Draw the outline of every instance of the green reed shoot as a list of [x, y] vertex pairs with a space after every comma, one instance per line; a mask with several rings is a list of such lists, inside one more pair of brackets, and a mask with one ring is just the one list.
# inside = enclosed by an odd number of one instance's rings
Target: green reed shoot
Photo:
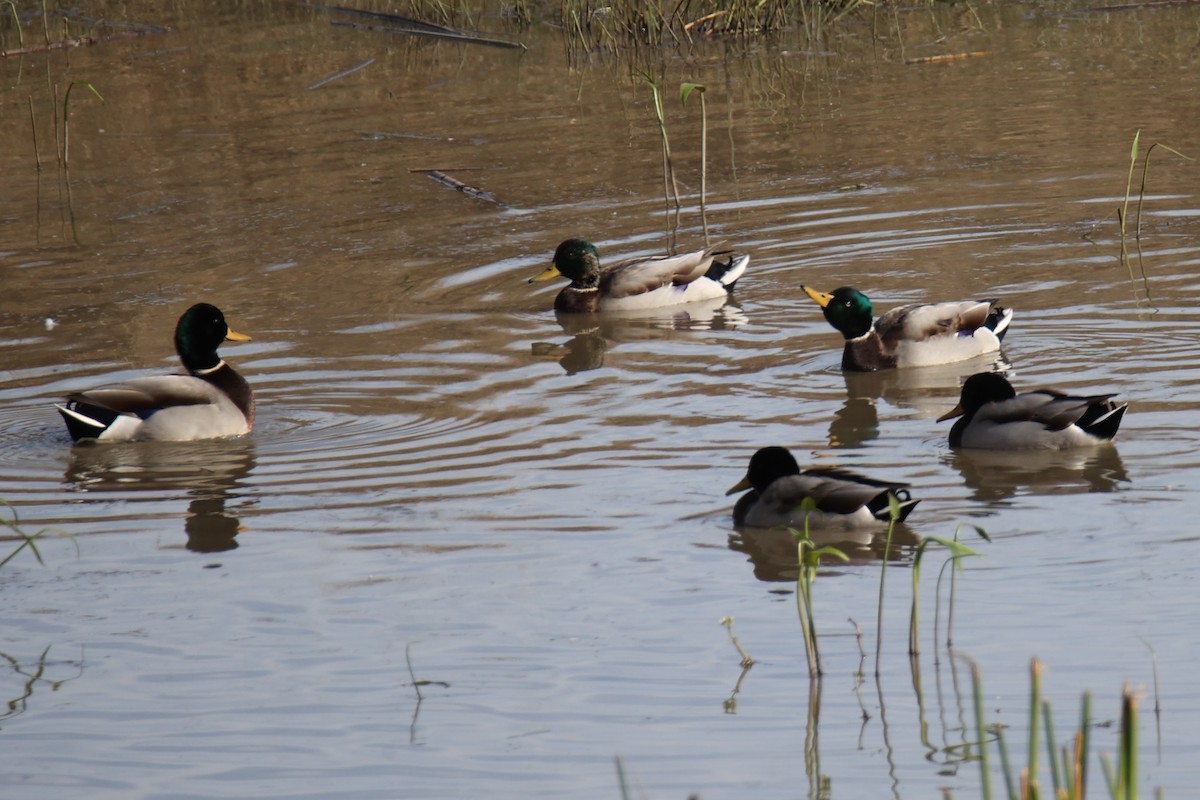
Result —
[[879, 677], [881, 666], [884, 596], [885, 582], [887, 567], [890, 557], [892, 540], [895, 527], [901, 516], [901, 509], [899, 500], [893, 493], [889, 493], [888, 498], [890, 517], [885, 544], [884, 554], [881, 562], [880, 579], [877, 602], [877, 628], [875, 662], [875, 675]]
[[734, 620], [732, 617], [724, 617], [719, 621], [727, 630], [731, 642], [738, 652], [741, 657], [741, 666], [747, 667], [751, 666], [756, 662], [744, 649], [737, 638], [732, 629]]
[[32, 138], [36, 170], [41, 173], [42, 167], [38, 145], [36, 119], [34, 113], [32, 96], [27, 97], [28, 104]]
[[688, 83], [681, 83], [680, 90], [681, 103], [686, 106], [687, 101], [692, 93], [698, 93], [700, 98], [702, 122], [701, 131], [701, 168], [700, 207], [702, 223], [704, 229], [706, 247], [708, 243], [708, 231], [706, 217], [707, 143], [707, 119], [705, 97], [706, 88], [703, 84]]
[[[912, 567], [912, 584], [913, 594], [910, 615], [909, 642], [909, 655], [916, 655], [920, 653], [919, 642], [919, 585], [922, 560], [926, 551], [931, 545], [936, 544], [948, 549], [951, 554], [947, 563], [953, 562], [956, 569], [961, 569], [961, 559], [968, 556], [980, 556], [979, 552], [959, 542], [958, 535], [961, 525], [956, 530], [954, 539], [950, 540], [934, 536], [925, 537], [918, 546], [914, 555]], [[980, 528], [975, 529], [986, 539], [986, 535]]]
[[631, 800], [632, 796], [622, 759], [617, 755], [614, 760], [621, 792], [622, 800]]
[[1124, 761], [1124, 772], [1129, 800], [1136, 800], [1137, 791], [1136, 786], [1137, 762], [1137, 715], [1138, 699], [1127, 684], [1123, 692], [1122, 714], [1121, 751]]
[[72, 81], [68, 86], [67, 90], [64, 97], [62, 119], [63, 143], [61, 161], [64, 167], [68, 166], [69, 162], [69, 131], [68, 126], [71, 92], [77, 85], [85, 87], [89, 90], [103, 103], [105, 102], [103, 97], [91, 83], [84, 81]]
[[724, 617], [719, 621], [727, 630], [731, 642], [741, 657], [740, 665], [742, 669], [728, 698], [722, 702], [724, 711], [729, 714], [737, 714], [737, 696], [740, 691], [742, 683], [755, 661], [742, 646], [733, 631], [733, 617]]
[[981, 774], [981, 793], [984, 800], [991, 800], [992, 795], [990, 779], [990, 772], [985, 724], [981, 671], [977, 663], [965, 656], [958, 656], [966, 661], [970, 667], [972, 682], [974, 707]]
[[1013, 780], [1013, 771], [1004, 734], [1003, 726], [997, 723], [991, 726], [991, 730], [996, 739], [1002, 774], [1005, 779], [1005, 784], [1009, 800], [1017, 800], [1018, 792]]
[[28, 534], [17, 527], [15, 512], [14, 518], [10, 520], [0, 520], [0, 524], [13, 530], [22, 541], [19, 545], [0, 561], [0, 567], [4, 566], [18, 555], [23, 549], [29, 549], [40, 565], [45, 563], [36, 543], [42, 535], [42, 531], [32, 534]]
[[639, 72], [640, 76], [650, 87], [652, 91], [656, 116], [659, 125], [662, 147], [664, 190], [665, 197], [668, 207], [674, 199], [674, 208], [678, 211], [680, 207], [679, 194], [675, 176], [661, 93], [657, 81], [648, 72]]
[[[947, 621], [947, 631], [946, 644], [949, 648], [952, 644], [952, 633], [956, 580], [957, 574], [961, 566], [960, 557], [954, 556], [944, 562], [940, 570], [935, 586], [935, 596], [940, 598], [940, 587], [947, 566], [954, 565], [951, 574]], [[986, 541], [990, 541], [988, 535], [980, 526], [968, 525], [982, 538]], [[938, 627], [937, 617], [939, 606], [935, 605], [934, 635], [936, 639]], [[960, 524], [956, 528], [953, 542], [957, 542], [960, 533], [965, 524]]]
[[1042, 715], [1046, 738], [1046, 746], [1053, 790], [1053, 797], [1059, 797], [1063, 792], [1063, 772], [1060, 768], [1058, 756], [1059, 752], [1053, 723], [1052, 706], [1049, 700], [1042, 700]]
[[1131, 195], [1133, 178], [1139, 154], [1140, 134], [1140, 127], [1135, 133], [1131, 147], [1129, 168], [1127, 178], [1124, 203], [1118, 214], [1121, 236], [1123, 245], [1126, 237], [1126, 227], [1127, 213]]
[[1136, 735], [1137, 699], [1127, 683], [1123, 690], [1121, 721], [1121, 730], [1116, 777], [1116, 790], [1113, 795], [1115, 800], [1137, 800], [1137, 788], [1136, 784], [1137, 766]]
[[18, 35], [18, 47], [23, 48], [24, 44], [23, 28], [15, 4], [13, 0], [3, 0], [3, 4], [9, 7]]
[[1064, 751], [1064, 761], [1070, 761], [1070, 769], [1064, 770], [1068, 776], [1068, 798], [1083, 798], [1087, 774], [1087, 757], [1091, 719], [1091, 693], [1085, 691], [1082, 696], [1079, 729], [1074, 740], [1074, 748], [1070, 751]]
[[816, 505], [812, 498], [805, 498], [799, 507], [804, 514], [804, 531], [788, 528], [797, 544], [798, 571], [797, 582], [797, 608], [805, 644], [810, 677], [819, 677], [822, 673], [816, 636], [812, 602], [812, 586], [815, 580], [821, 557], [828, 555], [846, 562], [850, 558], [840, 549], [830, 546], [815, 548], [810, 535], [809, 522], [810, 515], [816, 510]]
[[879, 677], [881, 660], [884, 598], [885, 581], [888, 563], [890, 556], [892, 538], [895, 526], [900, 514], [899, 502], [893, 493], [889, 493], [888, 497], [890, 517], [886, 539], [884, 553], [881, 563], [879, 587], [877, 601], [877, 629], [875, 659], [875, 675]]
[[[1135, 133], [1131, 147], [1129, 168], [1123, 205], [1118, 211], [1122, 248], [1125, 249], [1126, 227], [1134, 174], [1140, 153], [1140, 128]], [[1143, 161], [1136, 212], [1135, 230], [1134, 239], [1140, 241], [1140, 225], [1145, 195], [1146, 185], [1151, 154], [1156, 147], [1161, 147], [1171, 153], [1188, 161], [1195, 160], [1168, 146], [1155, 141], [1146, 151]]]
[[1031, 662], [1030, 668], [1031, 684], [1030, 692], [1029, 715], [1028, 767], [1025, 782], [1027, 796], [1036, 797], [1040, 795], [1038, 777], [1038, 739], [1039, 713], [1041, 709], [1041, 678], [1044, 672], [1044, 667], [1038, 659], [1034, 658]]
[[[1091, 696], [1089, 692], [1082, 693], [1078, 732], [1059, 750], [1052, 721], [1051, 704], [1041, 697], [1041, 680], [1045, 666], [1036, 658], [1031, 661], [1030, 720], [1028, 765], [1019, 771], [1019, 787], [1015, 779], [1018, 775], [1009, 757], [1001, 725], [994, 725], [989, 728], [996, 739], [1009, 800], [1035, 800], [1043, 796], [1039, 783], [1038, 749], [1039, 725], [1044, 725], [1053, 788], [1051, 796], [1058, 800], [1084, 800], [1086, 793], [1091, 721]], [[1137, 800], [1137, 696], [1126, 683], [1123, 690], [1117, 761], [1115, 767], [1108, 753], [1099, 754], [1110, 797], [1114, 800]], [[987, 800], [991, 798], [990, 774], [985, 730], [980, 671], [975, 663], [964, 656], [958, 655], [970, 664], [975, 698], [976, 730], [980, 742], [981, 794]]]

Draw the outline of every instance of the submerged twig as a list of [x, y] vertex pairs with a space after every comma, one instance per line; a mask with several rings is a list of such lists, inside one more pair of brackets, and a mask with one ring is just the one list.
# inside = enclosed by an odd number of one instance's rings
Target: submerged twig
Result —
[[310, 91], [319, 88], [339, 79], [348, 76], [369, 66], [375, 62], [376, 58], [370, 58], [357, 65], [344, 70], [316, 82], [306, 88]]
[[154, 33], [167, 32], [168, 28], [153, 29], [125, 30], [101, 36], [86, 36], [69, 39], [50, 41], [44, 44], [4, 51], [0, 51], [0, 58], [25, 55], [89, 46], [127, 39]]
[[904, 64], [909, 65], [913, 65], [931, 63], [938, 63], [988, 56], [992, 55], [991, 51], [974, 51], [949, 54], [945, 54], [922, 57], [905, 58]]
[[484, 190], [466, 184], [439, 170], [435, 169], [427, 172], [428, 176], [433, 180], [470, 196], [500, 205], [504, 205], [495, 196]]

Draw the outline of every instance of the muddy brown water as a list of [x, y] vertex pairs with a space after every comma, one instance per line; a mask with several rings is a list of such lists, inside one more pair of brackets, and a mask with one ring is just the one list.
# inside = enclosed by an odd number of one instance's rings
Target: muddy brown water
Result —
[[[944, 647], [947, 587], [934, 554], [922, 572], [922, 652], [915, 677], [906, 654], [912, 547], [921, 537], [987, 530], [956, 582], [954, 648], [981, 666], [988, 714], [1024, 752], [1029, 659], [1043, 658], [1061, 740], [1075, 723], [1079, 692], [1093, 690], [1097, 721], [1115, 720], [1123, 681], [1142, 688], [1141, 780], [1185, 797], [1200, 777], [1193, 588], [1200, 552], [1191, 505], [1200, 502], [1200, 362], [1198, 168], [1158, 148], [1152, 156], [1138, 248], [1123, 262], [1114, 211], [1124, 196], [1133, 135], [1198, 156], [1200, 8], [1076, 13], [1076, 6], [880, 11], [817, 48], [798, 38], [703, 45], [668, 60], [662, 83], [684, 205], [677, 222], [665, 215], [657, 129], [648, 88], [625, 64], [601, 57], [572, 61], [552, 29], [525, 34], [526, 54], [332, 28], [325, 14], [262, 7], [161, 11], [173, 32], [0, 62], [0, 492], [28, 531], [52, 526], [72, 535], [42, 540], [43, 567], [24, 553], [0, 571], [2, 793], [9, 798], [617, 797], [616, 757], [646, 797], [923, 797], [979, 795], [966, 667]], [[954, 404], [962, 375], [990, 364], [850, 377], [837, 370], [839, 338], [798, 288], [858, 285], [882, 308], [910, 300], [997, 296], [1017, 311], [1002, 357], [1017, 385], [1115, 392], [1132, 404], [1116, 447], [1076, 456], [971, 458], [951, 453], [935, 418]], [[735, 532], [724, 493], [762, 444], [787, 444], [805, 461], [911, 481], [922, 502], [887, 563], [880, 680], [872, 676], [883, 543], [843, 541], [852, 561], [824, 569], [813, 588], [826, 677], [810, 685], [794, 602], [790, 540], [774, 532]], [[169, 332], [183, 308], [206, 299], [255, 340], [222, 351], [256, 387], [260, 420], [240, 441], [72, 449], [50, 404], [67, 390], [174, 367]], [[699, 245], [699, 104], [674, 99], [680, 80], [707, 85], [709, 234], [752, 253], [732, 303], [594, 324], [557, 320], [549, 309], [557, 287], [527, 285], [563, 237], [584, 234], [612, 258]], [[70, 175], [54, 165], [51, 82], [90, 81], [105, 97], [72, 96]], [[497, 199], [471, 198], [428, 179], [438, 168]], [[744, 676], [720, 619], [758, 662]], [[1093, 748], [1113, 752], [1115, 727], [1096, 727]], [[951, 62], [904, 62], [956, 51], [988, 54]], [[36, 171], [28, 117], [32, 101], [43, 171]]]

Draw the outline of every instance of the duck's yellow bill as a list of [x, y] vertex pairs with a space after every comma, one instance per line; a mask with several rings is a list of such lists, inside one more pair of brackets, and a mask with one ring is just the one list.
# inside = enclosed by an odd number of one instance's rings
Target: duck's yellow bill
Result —
[[964, 409], [962, 407], [961, 402], [950, 411], [937, 418], [937, 423], [961, 416], [965, 413]]
[[244, 342], [251, 341], [251, 337], [247, 335], [237, 332], [231, 329], [228, 329], [225, 337], [225, 341]]
[[528, 280], [528, 283], [541, 282], [549, 280], [562, 275], [556, 266], [552, 265], [542, 272]]
[[819, 304], [824, 309], [833, 299], [833, 295], [815, 290], [810, 287], [802, 286], [803, 291], [813, 300]]
[[738, 483], [729, 489], [726, 493], [727, 496], [744, 491], [752, 487], [751, 486], [748, 475]]

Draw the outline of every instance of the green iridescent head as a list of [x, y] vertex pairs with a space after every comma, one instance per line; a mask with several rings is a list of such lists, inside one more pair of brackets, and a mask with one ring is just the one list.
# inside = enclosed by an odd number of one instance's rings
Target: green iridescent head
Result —
[[249, 341], [250, 337], [231, 330], [220, 310], [214, 306], [206, 303], [199, 303], [188, 309], [178, 321], [175, 333], [175, 344], [177, 352], [185, 366], [190, 370], [201, 370], [210, 369], [218, 365], [220, 361], [217, 350], [223, 341]]
[[821, 292], [805, 286], [803, 289], [807, 295], [821, 306], [826, 320], [847, 339], [853, 339], [863, 335], [870, 331], [873, 321], [873, 308], [869, 299], [859, 291], [850, 287], [841, 287], [829, 294]]
[[569, 239], [562, 242], [557, 248], [550, 267], [529, 280], [530, 283], [547, 280], [560, 276], [568, 278], [576, 288], [588, 288], [598, 286], [600, 277], [600, 261], [597, 249], [591, 243], [581, 239]]

